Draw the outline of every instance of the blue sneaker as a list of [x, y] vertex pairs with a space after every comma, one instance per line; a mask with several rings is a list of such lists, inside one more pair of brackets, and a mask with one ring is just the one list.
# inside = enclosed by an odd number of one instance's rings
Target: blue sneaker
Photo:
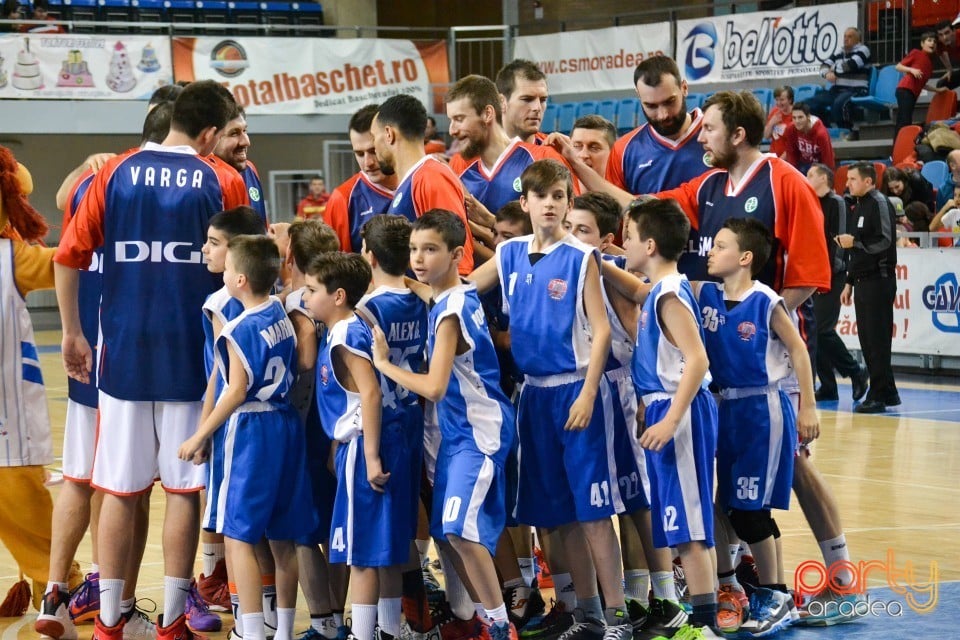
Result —
[[857, 604], [864, 601], [861, 594], [839, 594], [828, 588], [822, 591], [806, 602], [799, 611], [799, 620], [796, 624], [811, 626], [829, 626], [849, 622], [863, 615], [867, 608], [861, 606], [862, 612], [858, 612]]
[[736, 635], [739, 638], [758, 638], [770, 636], [791, 624], [791, 610], [789, 602], [791, 598], [788, 594], [766, 588], [757, 588], [750, 597], [750, 619], [741, 625]]

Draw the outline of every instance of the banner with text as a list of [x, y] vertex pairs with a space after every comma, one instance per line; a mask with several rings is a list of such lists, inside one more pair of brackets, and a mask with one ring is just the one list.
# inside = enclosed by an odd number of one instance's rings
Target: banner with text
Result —
[[0, 39], [0, 98], [141, 100], [147, 100], [156, 88], [173, 82], [169, 38], [163, 36], [42, 34], [4, 34]]
[[857, 3], [847, 3], [814, 6], [778, 11], [757, 12], [677, 21], [676, 59], [688, 84], [732, 82], [748, 80], [769, 79], [774, 82], [799, 76], [818, 74], [821, 62], [841, 49], [844, 29], [858, 25]]
[[670, 23], [660, 23], [617, 27], [585, 31], [563, 32], [544, 35], [516, 37], [513, 57], [531, 60], [546, 74], [550, 94], [585, 93], [595, 91], [623, 90], [633, 86], [633, 71], [638, 64], [648, 57], [669, 52], [670, 42]]
[[[894, 304], [894, 322], [892, 328], [892, 349], [894, 353], [960, 356], [960, 248], [938, 249], [898, 249], [897, 292]], [[842, 307], [836, 330], [848, 348], [860, 350], [855, 309], [851, 306]]]
[[179, 81], [213, 79], [227, 87], [250, 114], [352, 114], [363, 105], [384, 100], [396, 94], [410, 94], [429, 104], [431, 83], [449, 83], [445, 42], [418, 44], [408, 40], [376, 39], [273, 38], [200, 38], [173, 38], [174, 76]]

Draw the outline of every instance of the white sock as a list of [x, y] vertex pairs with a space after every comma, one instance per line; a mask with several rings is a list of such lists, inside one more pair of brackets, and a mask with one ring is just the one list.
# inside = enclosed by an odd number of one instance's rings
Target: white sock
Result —
[[333, 612], [332, 615], [335, 625], [338, 627], [344, 626], [344, 611], [339, 611], [337, 612]]
[[742, 591], [743, 589], [736, 576], [735, 570], [732, 575], [724, 577], [718, 577], [719, 583], [721, 585], [731, 585], [738, 590]]
[[663, 571], [659, 572], [652, 572], [651, 575], [652, 586], [655, 598], [669, 600], [674, 602], [678, 601], [674, 579], [673, 571]]
[[242, 627], [244, 630], [242, 636], [243, 640], [265, 640], [265, 632], [264, 617], [261, 611], [256, 613], [248, 613], [242, 614]]
[[120, 604], [121, 615], [125, 616], [131, 612], [135, 607], [136, 599], [135, 597], [120, 601], [122, 602]]
[[576, 591], [572, 588], [573, 584], [572, 576], [568, 573], [555, 574], [551, 577], [553, 577], [556, 599], [564, 604], [566, 612], [573, 612], [577, 605]]
[[275, 640], [292, 640], [294, 632], [294, 620], [296, 612], [296, 608], [277, 608], [277, 618], [278, 622], [276, 631]]
[[382, 630], [394, 637], [398, 637], [400, 632], [401, 610], [401, 606], [402, 598], [379, 598], [377, 608], [377, 623]]
[[738, 542], [737, 544], [728, 544], [728, 552], [731, 562], [731, 566], [734, 570], [738, 566], [741, 555], [742, 555], [741, 551], [742, 547]]
[[637, 570], [626, 570], [624, 573], [624, 583], [625, 597], [643, 602], [647, 602], [650, 588], [650, 572], [646, 569], [641, 569]]
[[91, 563], [91, 573], [94, 573], [99, 574], [99, 564], [95, 563]]
[[337, 637], [337, 626], [332, 614], [325, 614], [327, 615], [311, 616], [311, 627], [326, 638], [331, 639]]
[[[239, 596], [235, 593], [231, 593], [230, 595], [232, 614], [233, 614], [235, 631], [239, 636], [243, 637], [243, 614], [239, 602]], [[261, 613], [261, 623], [262, 621], [262, 611]]]
[[262, 607], [265, 626], [273, 630], [277, 629], [278, 623], [276, 586], [273, 584], [262, 586]]
[[100, 597], [100, 619], [103, 625], [107, 627], [115, 627], [120, 620], [121, 614], [120, 605], [125, 581], [121, 579], [102, 579], [99, 581]]
[[486, 611], [482, 604], [475, 601], [474, 606], [475, 613], [479, 619], [483, 621], [487, 621]]
[[525, 557], [523, 558], [518, 558], [518, 564], [524, 581], [527, 586], [532, 586], [536, 575], [536, 566], [532, 557]]
[[217, 562], [224, 558], [225, 550], [225, 544], [221, 543], [217, 544], [213, 543], [202, 543], [202, 573], [208, 577], [214, 572]]
[[52, 592], [54, 586], [58, 586], [60, 595], [65, 597], [69, 597], [69, 587], [67, 582], [57, 582], [49, 581], [46, 586], [45, 595]]
[[373, 640], [377, 620], [378, 606], [369, 604], [352, 604], [352, 610], [353, 620], [352, 629], [353, 635], [359, 640]]
[[[845, 535], [843, 534], [835, 538], [823, 541], [818, 543], [820, 547], [824, 560], [824, 564], [829, 568], [835, 563], [842, 561], [850, 562], [850, 558], [849, 551], [846, 542]], [[837, 571], [835, 579], [844, 586], [850, 586], [854, 580], [853, 573], [847, 568], [842, 568]], [[856, 585], [861, 588], [864, 585]]]
[[456, 570], [454, 565], [446, 551], [441, 550], [439, 555], [444, 576], [446, 596], [452, 612], [458, 618], [462, 620], [471, 619], [475, 611], [474, 604], [466, 588]]
[[489, 610], [484, 609], [484, 616], [494, 624], [505, 624], [509, 622], [505, 604], [502, 604], [495, 609]]
[[192, 578], [181, 578], [166, 576], [164, 578], [164, 625], [169, 626], [184, 613], [187, 596], [191, 588]]

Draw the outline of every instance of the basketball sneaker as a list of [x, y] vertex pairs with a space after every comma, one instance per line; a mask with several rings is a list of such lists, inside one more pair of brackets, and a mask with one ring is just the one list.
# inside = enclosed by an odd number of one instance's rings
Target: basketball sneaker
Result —
[[464, 620], [454, 617], [444, 624], [439, 627], [440, 635], [442, 640], [491, 640], [489, 633], [486, 626], [475, 613], [472, 618], [468, 620]]
[[766, 588], [757, 588], [750, 597], [750, 603], [751, 619], [741, 625], [737, 637], [746, 638], [757, 638], [770, 636], [791, 625], [791, 618], [788, 594]]
[[487, 628], [491, 640], [519, 640], [516, 627], [512, 623], [508, 622], [509, 623], [499, 623], [488, 625]]
[[34, 625], [36, 631], [42, 635], [57, 640], [77, 640], [78, 636], [76, 628], [69, 612], [69, 596], [65, 593], [61, 594], [59, 587], [55, 585], [52, 590], [44, 595], [41, 605], [41, 611]]
[[647, 618], [641, 629], [645, 632], [667, 637], [671, 637], [688, 622], [688, 615], [684, 609], [679, 603], [669, 600], [655, 598], [651, 603], [647, 613]]
[[730, 585], [721, 585], [718, 595], [717, 602], [718, 609], [717, 614], [717, 626], [723, 633], [732, 633], [738, 631], [743, 623], [744, 609], [734, 589], [725, 589], [725, 587], [730, 587]]
[[861, 594], [839, 594], [830, 589], [826, 588], [806, 602], [798, 611], [799, 617], [797, 624], [812, 626], [829, 626], [849, 622], [863, 615], [857, 611], [857, 603], [862, 601]]
[[760, 585], [759, 574], [754, 559], [751, 555], [743, 555], [740, 562], [736, 568], [736, 574], [737, 580], [744, 589], [748, 596]]
[[99, 614], [100, 608], [99, 579], [99, 572], [87, 573], [83, 581], [71, 595], [69, 603], [69, 613], [75, 624], [94, 621]]
[[157, 635], [156, 626], [150, 619], [146, 612], [135, 607], [128, 613], [122, 615], [123, 625], [123, 640], [155, 640]]
[[686, 624], [681, 627], [671, 636], [666, 636], [676, 640], [708, 640], [720, 638], [725, 638], [723, 634], [718, 635], [708, 626], [699, 626], [691, 624]]
[[544, 615], [545, 605], [539, 590], [524, 586], [505, 588], [503, 594], [503, 599], [506, 604], [510, 622], [515, 626], [514, 632], [518, 629], [523, 628], [531, 619]]
[[125, 620], [122, 616], [117, 624], [111, 628], [104, 625], [98, 616], [95, 621], [93, 640], [123, 640], [123, 628], [125, 625]]
[[567, 612], [564, 603], [560, 601], [554, 601], [549, 613], [539, 619], [534, 618], [524, 627], [519, 631], [521, 638], [531, 640], [552, 640], [558, 637], [572, 626], [575, 621], [573, 615]]
[[[164, 621], [162, 613], [158, 618], [157, 625], [157, 640], [207, 640], [207, 637], [191, 630], [187, 624], [185, 615], [181, 615], [173, 621], [167, 626], [162, 625]], [[113, 638], [107, 639], [94, 638], [97, 640], [114, 640]]]
[[602, 621], [591, 618], [587, 618], [583, 610], [576, 608], [573, 614], [574, 623], [565, 631], [560, 635], [558, 640], [602, 640], [604, 636], [605, 625]]
[[396, 636], [393, 635], [386, 632], [377, 624], [374, 631], [374, 640], [396, 640]]
[[191, 588], [187, 595], [185, 606], [185, 615], [188, 625], [193, 631], [208, 632], [217, 632], [221, 630], [222, 622], [219, 616], [211, 612], [207, 604], [204, 600], [199, 592], [196, 580], [191, 582]]
[[425, 556], [421, 562], [421, 572], [425, 589], [426, 589], [428, 600], [433, 601], [445, 598], [444, 590], [433, 572], [430, 559]]
[[689, 601], [689, 594], [684, 570], [680, 558], [678, 557], [673, 559], [673, 568], [675, 587], [679, 603], [684, 603]]
[[208, 576], [201, 573], [197, 580], [197, 587], [200, 595], [211, 611], [226, 612], [231, 611], [231, 607], [225, 560], [221, 559], [216, 563], [214, 571]]

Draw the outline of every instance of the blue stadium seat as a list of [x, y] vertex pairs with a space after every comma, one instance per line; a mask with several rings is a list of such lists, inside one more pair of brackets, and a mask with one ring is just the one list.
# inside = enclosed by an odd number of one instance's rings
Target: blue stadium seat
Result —
[[807, 102], [822, 88], [818, 85], [812, 84], [807, 84], [805, 85], [800, 85], [794, 88], [794, 102]]
[[921, 175], [935, 188], [939, 189], [944, 182], [949, 172], [948, 164], [943, 161], [938, 160], [926, 162], [921, 169]]
[[165, 17], [168, 22], [174, 23], [173, 34], [196, 35], [196, 30], [189, 28], [185, 28], [177, 29], [176, 24], [192, 24], [197, 23], [200, 13], [194, 0], [164, 0]]
[[98, 0], [64, 0], [64, 19], [73, 21], [79, 24], [73, 25], [72, 32], [77, 33], [91, 33], [95, 32], [95, 27], [91, 25], [86, 25], [81, 23], [97, 21], [98, 15]]
[[[292, 25], [294, 21], [294, 13], [289, 2], [263, 2], [261, 5], [261, 14], [263, 23], [269, 25]], [[271, 35], [276, 35], [283, 36], [292, 34], [292, 29], [281, 28], [275, 31], [270, 31]]]
[[165, 21], [165, 13], [163, 4], [163, 0], [131, 0], [131, 6], [133, 7], [135, 20], [141, 24], [140, 31], [147, 33], [159, 33], [162, 29], [158, 26], [145, 26], [145, 23], [160, 23]]
[[[99, 0], [99, 20], [110, 22], [135, 22], [135, 10], [132, 5], [130, 0]], [[118, 26], [104, 28], [107, 33], [125, 33], [138, 32], [139, 30], [134, 28]]]
[[558, 113], [557, 130], [568, 135], [572, 130], [577, 116], [578, 103], [565, 103], [558, 106]]
[[[319, 3], [311, 2], [295, 3], [291, 5], [293, 9], [295, 24], [300, 26], [317, 27], [324, 25], [324, 18], [323, 7]], [[309, 28], [295, 30], [296, 35], [317, 37], [318, 36], [325, 36], [332, 37], [336, 35], [336, 31], [318, 31]]]
[[62, 20], [64, 15], [64, 5], [63, 0], [48, 0], [48, 14], [56, 20]]
[[705, 99], [705, 95], [698, 93], [689, 93], [686, 97], [686, 102], [687, 110], [690, 111], [696, 108], [702, 107], [703, 102]]
[[556, 104], [548, 103], [544, 111], [541, 126], [541, 131], [545, 133], [551, 133], [556, 131], [557, 118], [558, 114], [558, 108]]
[[[261, 12], [260, 3], [251, 1], [244, 0], [235, 2], [228, 2], [228, 6], [230, 13], [230, 19], [231, 23], [248, 25], [257, 24], [261, 24]], [[240, 35], [255, 35], [261, 31], [258, 30], [243, 29], [234, 31]]]
[[758, 88], [751, 91], [753, 95], [757, 98], [765, 114], [768, 112], [773, 101], [773, 93], [771, 89], [767, 88]]
[[596, 114], [597, 108], [597, 102], [593, 101], [585, 101], [578, 103], [578, 106], [576, 115], [578, 119], [583, 116]]
[[630, 131], [637, 126], [638, 113], [640, 110], [640, 104], [638, 98], [626, 98], [619, 101], [617, 108], [616, 119], [615, 123], [619, 134], [624, 134]]
[[201, 16], [200, 19], [205, 25], [201, 33], [209, 35], [222, 35], [227, 33], [226, 27], [212, 27], [207, 25], [214, 24], [225, 24], [229, 22], [229, 14], [228, 3], [224, 0], [197, 0], [196, 7]]
[[614, 100], [605, 100], [598, 103], [597, 108], [597, 115], [599, 115], [612, 123], [616, 120], [617, 102]]
[[874, 67], [871, 75], [870, 90], [869, 95], [851, 98], [851, 103], [876, 112], [885, 112], [895, 107], [897, 103], [895, 94], [896, 88], [902, 74], [896, 70], [895, 65], [890, 65], [882, 68], [878, 73]]

